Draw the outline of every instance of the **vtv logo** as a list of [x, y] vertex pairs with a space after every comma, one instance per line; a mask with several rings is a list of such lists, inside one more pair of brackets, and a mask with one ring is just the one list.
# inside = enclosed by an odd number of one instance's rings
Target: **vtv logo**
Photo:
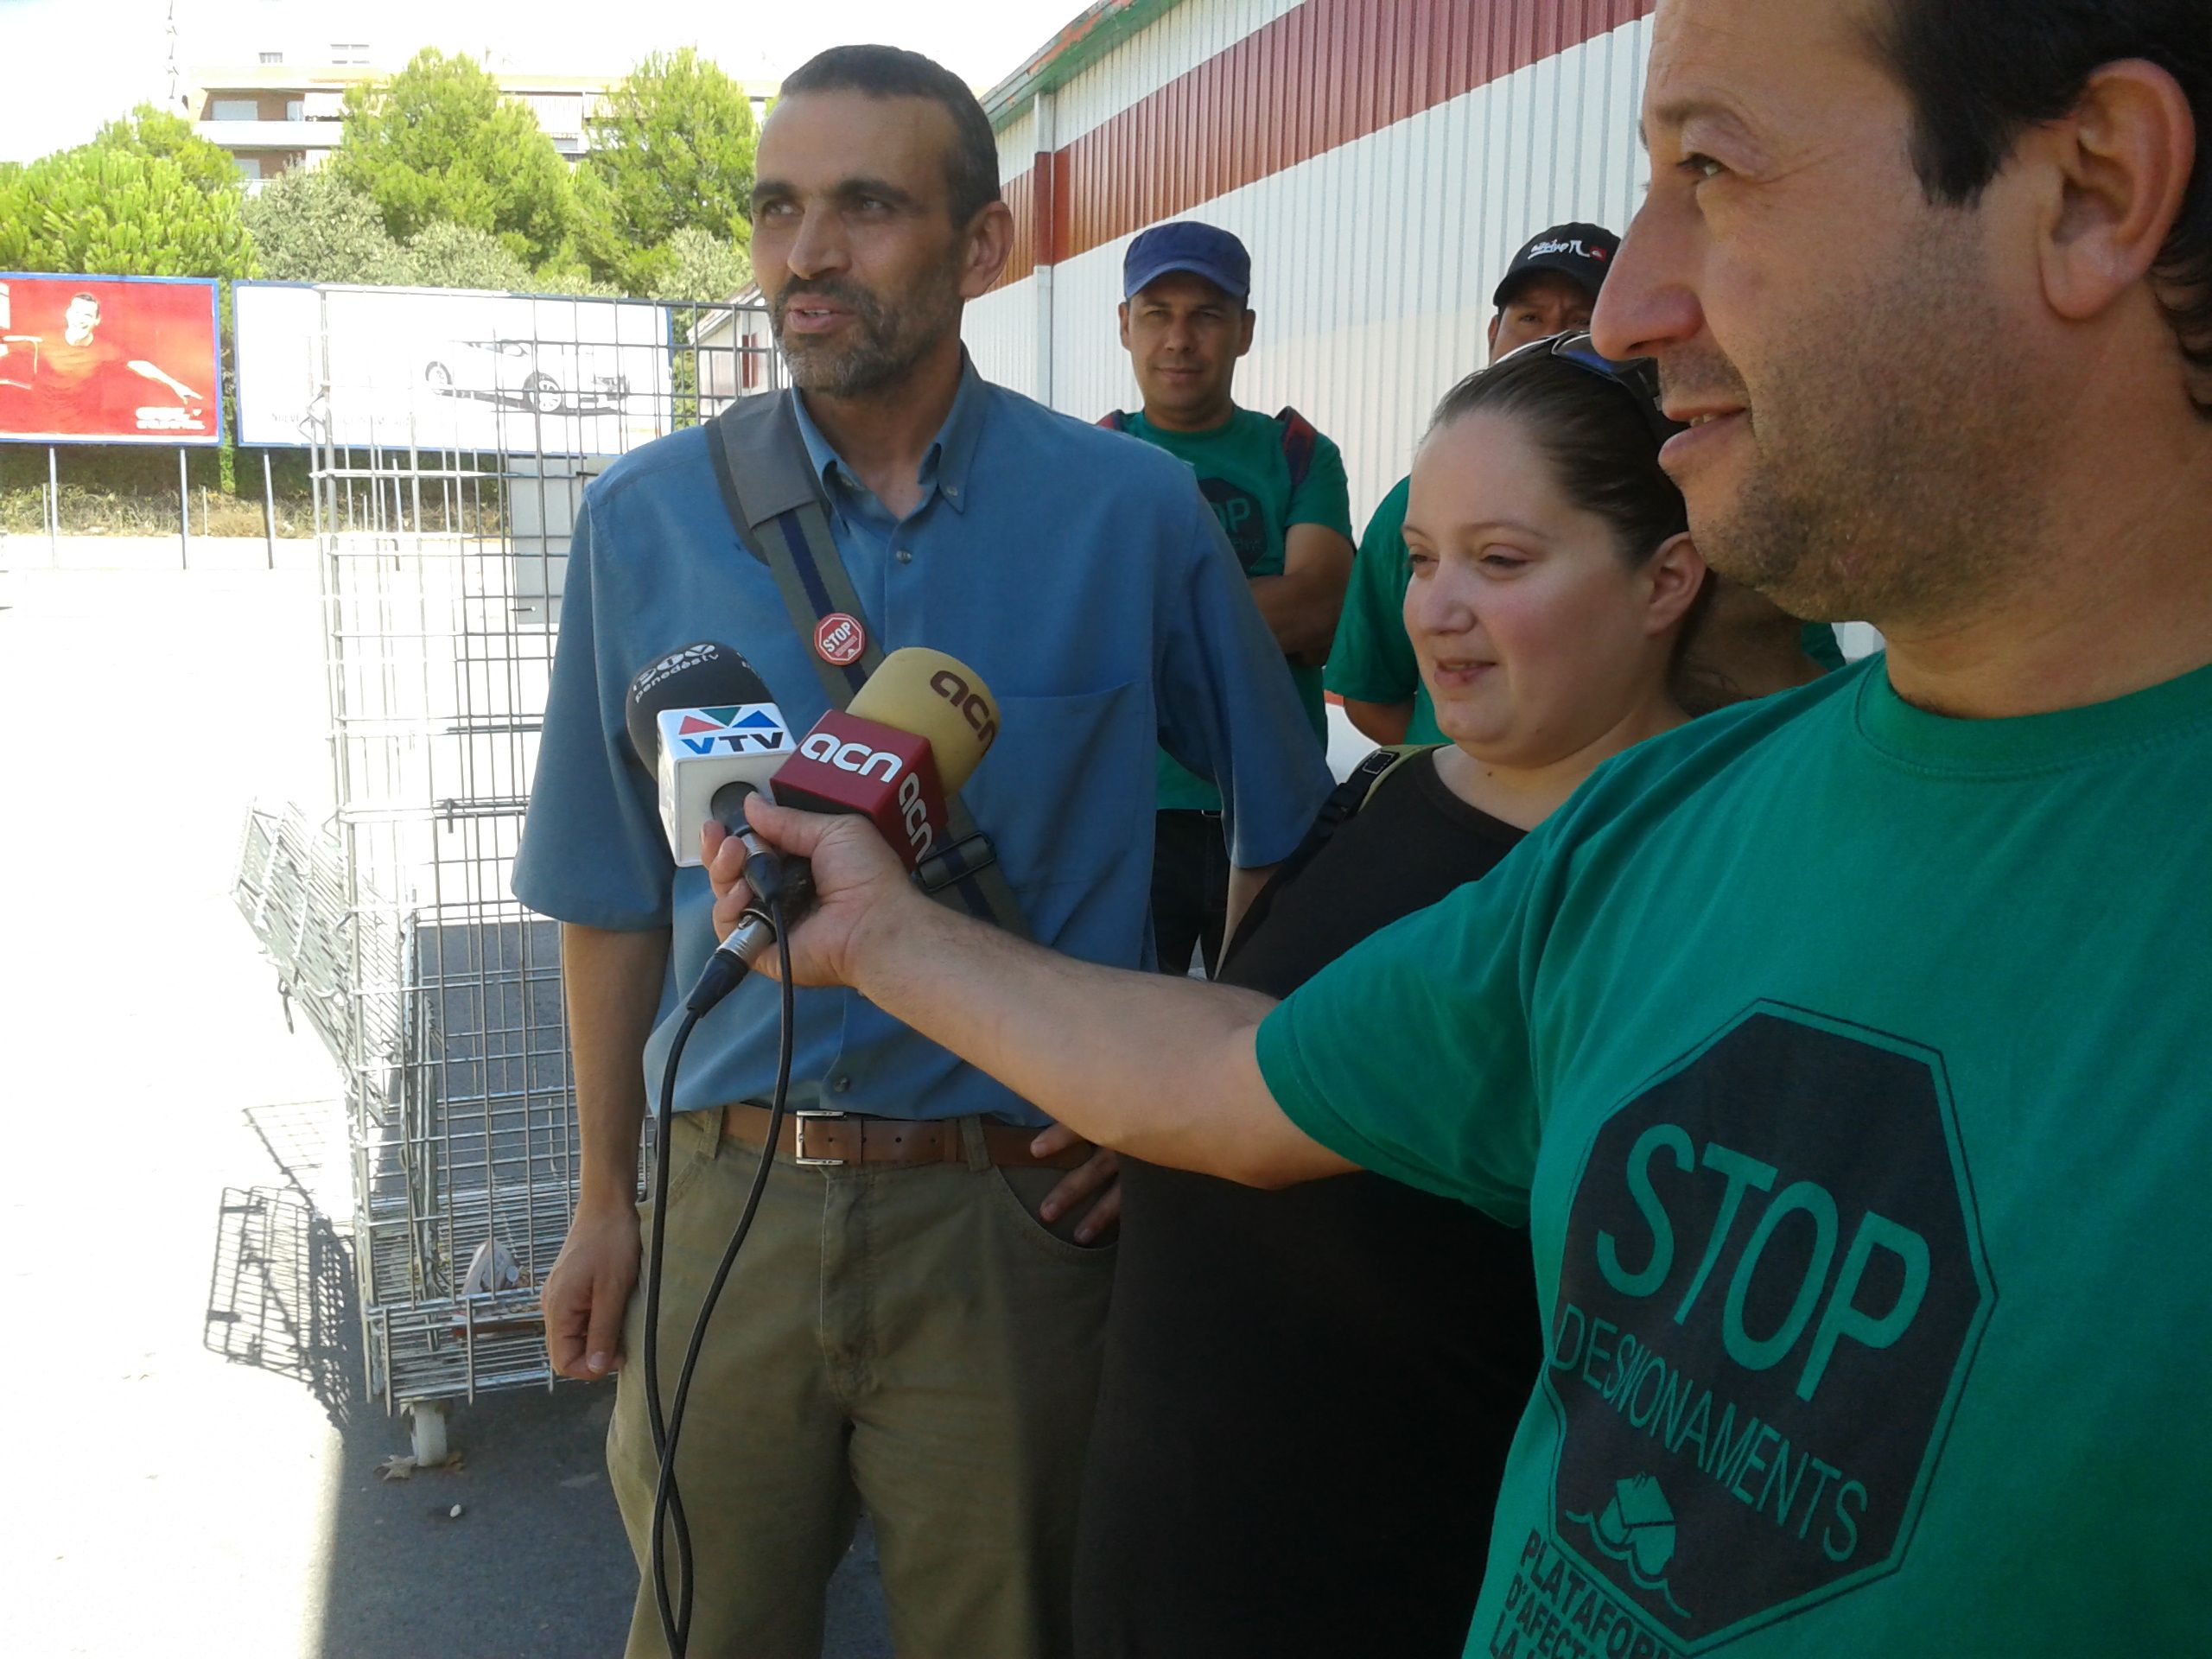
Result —
[[772, 754], [788, 751], [789, 737], [773, 705], [753, 705], [670, 711], [662, 716], [664, 733], [673, 722], [675, 744], [691, 756]]

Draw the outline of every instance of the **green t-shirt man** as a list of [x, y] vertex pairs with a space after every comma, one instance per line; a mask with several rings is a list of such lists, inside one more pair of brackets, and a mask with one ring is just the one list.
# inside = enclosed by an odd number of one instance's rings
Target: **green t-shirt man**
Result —
[[[1333, 441], [1317, 434], [1304, 478], [1294, 486], [1281, 423], [1273, 417], [1238, 407], [1224, 426], [1191, 434], [1157, 427], [1139, 413], [1122, 417], [1123, 430], [1178, 456], [1191, 465], [1248, 577], [1282, 574], [1287, 531], [1295, 524], [1319, 524], [1351, 539], [1347, 477], [1340, 453]], [[1158, 757], [1158, 809], [1218, 811], [1222, 804], [1218, 791], [1162, 751]], [[1327, 732], [1321, 670], [1294, 663], [1290, 670], [1317, 736], [1325, 745]]]
[[[1358, 546], [1324, 680], [1326, 691], [1358, 702], [1392, 705], [1411, 701], [1414, 706], [1404, 741], [1414, 745], [1448, 741], [1437, 725], [1433, 706], [1403, 622], [1403, 601], [1411, 573], [1403, 534], [1410, 482], [1404, 479], [1385, 497], [1371, 518]], [[1803, 630], [1802, 647], [1808, 658], [1832, 671], [1843, 666], [1845, 660], [1831, 626], [1809, 623]]]
[[2212, 773], [2212, 669], [2104, 705], [2012, 721], [1949, 721], [1903, 702], [1878, 658], [1797, 691], [1711, 715], [1613, 761], [1491, 875], [1351, 951], [1273, 1013], [1259, 1033], [1259, 1063], [1273, 1096], [1305, 1131], [1357, 1163], [1531, 1228], [1548, 1357], [1512, 1448], [1468, 1654], [1797, 1656], [2202, 1652], [2202, 1580], [2212, 1544], [2212, 1437], [2202, 1427], [2206, 1285], [2211, 1282], [2212, 896], [2203, 780]]
[[1403, 601], [1411, 571], [1403, 532], [1410, 487], [1409, 477], [1400, 481], [1376, 507], [1359, 543], [1325, 675], [1325, 690], [1354, 701], [1393, 705], [1412, 700], [1414, 708], [1403, 741], [1413, 745], [1447, 742], [1437, 724], [1433, 706], [1403, 622]]

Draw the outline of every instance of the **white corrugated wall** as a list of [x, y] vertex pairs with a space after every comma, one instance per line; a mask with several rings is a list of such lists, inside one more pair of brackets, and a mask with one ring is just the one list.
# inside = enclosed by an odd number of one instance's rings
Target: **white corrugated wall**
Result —
[[1058, 143], [1069, 144], [1156, 90], [1205, 63], [1296, 6], [1300, 0], [1185, 0], [1058, 90], [1057, 99]]
[[[1649, 179], [1636, 125], [1650, 26], [1649, 18], [1616, 29], [1340, 147], [1198, 205], [1186, 214], [1230, 228], [1252, 249], [1259, 335], [1236, 384], [1239, 402], [1262, 410], [1294, 404], [1344, 448], [1357, 515], [1363, 517], [1406, 469], [1429, 409], [1455, 379], [1483, 364], [1493, 286], [1518, 245], [1550, 223], [1589, 219], [1624, 230]], [[1054, 142], [1064, 146], [1292, 8], [1281, 0], [1188, 0], [1049, 96]], [[1052, 267], [1051, 403], [1085, 419], [1132, 403], [1137, 394], [1114, 326], [1124, 235]], [[985, 372], [1027, 392], [1039, 389], [1039, 279], [1031, 275], [971, 306], [966, 334]], [[1001, 134], [1002, 164], [1010, 178], [1027, 170], [1039, 146], [1033, 111]]]
[[[1038, 302], [1041, 284], [1034, 275], [995, 290], [969, 305], [963, 322], [963, 335], [981, 373], [990, 380], [1035, 397], [1039, 390]], [[1001, 180], [1016, 188], [1030, 172], [1039, 148], [1037, 111], [1032, 105], [997, 133]]]

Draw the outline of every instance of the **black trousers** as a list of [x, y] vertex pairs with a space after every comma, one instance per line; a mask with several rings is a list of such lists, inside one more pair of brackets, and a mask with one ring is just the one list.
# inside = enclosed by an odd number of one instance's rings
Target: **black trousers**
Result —
[[1186, 810], [1166, 810], [1157, 812], [1151, 899], [1159, 969], [1175, 977], [1188, 975], [1195, 950], [1202, 950], [1202, 964], [1209, 977], [1218, 965], [1226, 909], [1230, 867], [1220, 813]]

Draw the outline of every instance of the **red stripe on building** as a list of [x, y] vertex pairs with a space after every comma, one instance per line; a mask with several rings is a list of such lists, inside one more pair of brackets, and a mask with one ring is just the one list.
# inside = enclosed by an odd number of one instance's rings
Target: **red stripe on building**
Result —
[[[1649, 15], [1656, 0], [1307, 0], [1103, 123], [1051, 157], [1051, 189], [1037, 193], [1033, 179], [1046, 158], [1007, 188], [1018, 216], [1017, 253], [1001, 283], [1020, 280], [1040, 264], [1062, 262], [1410, 118]], [[1039, 234], [1039, 194], [1050, 197]]]
[[1035, 168], [1002, 184], [1001, 194], [1014, 217], [1014, 237], [1008, 258], [996, 286], [1005, 286], [1032, 275], [1038, 263], [1039, 246], [1036, 232], [1040, 217], [1035, 200], [1034, 180]]

